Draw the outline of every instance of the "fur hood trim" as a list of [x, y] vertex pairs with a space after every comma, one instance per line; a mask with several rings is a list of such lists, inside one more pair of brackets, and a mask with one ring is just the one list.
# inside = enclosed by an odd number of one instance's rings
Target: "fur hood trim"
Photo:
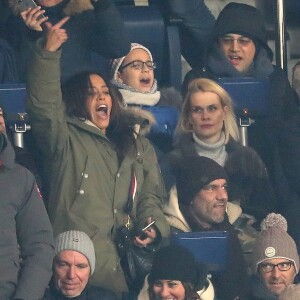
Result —
[[[93, 10], [94, 8], [90, 1], [91, 0], [70, 0], [67, 4], [64, 9], [64, 13], [69, 16], [73, 16], [81, 13], [88, 10]], [[9, 0], [8, 3], [14, 15], [18, 16], [19, 15], [21, 11], [19, 5], [18, 6], [18, 1], [14, 0]]]
[[151, 128], [155, 123], [156, 125], [156, 120], [152, 113], [149, 112], [139, 107], [128, 107], [125, 109], [124, 107], [124, 110], [128, 116], [133, 119], [135, 123], [138, 127], [138, 130], [139, 134], [143, 135], [143, 136], [149, 133]]

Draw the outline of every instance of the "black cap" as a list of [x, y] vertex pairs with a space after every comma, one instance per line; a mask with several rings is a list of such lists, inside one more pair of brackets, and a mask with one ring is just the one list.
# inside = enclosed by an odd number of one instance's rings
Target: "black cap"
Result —
[[187, 249], [181, 246], [177, 245], [169, 245], [158, 250], [154, 258], [152, 268], [148, 278], [149, 284], [153, 283], [157, 280], [178, 280], [182, 282], [194, 284], [199, 290], [203, 288], [206, 282], [207, 275], [207, 271], [205, 266], [197, 262], [194, 257], [192, 253]]
[[179, 203], [184, 205], [189, 206], [191, 202], [201, 189], [211, 182], [217, 179], [224, 179], [228, 180], [228, 178], [224, 168], [217, 163], [213, 160], [206, 157], [200, 156], [190, 157], [184, 159], [179, 163], [179, 167], [176, 171], [176, 184], [178, 196]]
[[230, 33], [235, 34], [239, 34], [247, 36], [267, 50], [268, 56], [271, 61], [273, 57], [273, 53], [267, 42], [267, 36], [264, 21], [259, 11], [255, 7], [245, 4], [232, 2], [227, 4], [220, 13], [216, 21], [214, 26], [212, 35], [214, 41], [218, 38]]

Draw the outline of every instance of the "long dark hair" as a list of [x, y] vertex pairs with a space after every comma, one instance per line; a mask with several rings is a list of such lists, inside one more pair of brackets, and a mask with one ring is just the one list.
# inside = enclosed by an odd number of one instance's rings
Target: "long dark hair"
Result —
[[112, 86], [109, 81], [105, 79], [105, 77], [98, 73], [85, 71], [85, 72], [80, 73], [73, 76], [62, 85], [62, 97], [65, 104], [65, 110], [67, 115], [71, 117], [77, 117], [83, 119], [88, 119], [90, 118], [86, 103], [89, 94], [89, 90], [92, 86], [90, 76], [94, 74], [100, 76], [105, 81], [110, 93], [112, 102], [112, 106], [109, 125], [106, 131], [106, 135], [115, 147], [120, 163], [126, 155], [134, 155], [136, 152], [136, 143], [133, 124], [130, 123], [129, 119], [121, 108], [119, 104], [121, 101], [120, 94], [115, 87]]

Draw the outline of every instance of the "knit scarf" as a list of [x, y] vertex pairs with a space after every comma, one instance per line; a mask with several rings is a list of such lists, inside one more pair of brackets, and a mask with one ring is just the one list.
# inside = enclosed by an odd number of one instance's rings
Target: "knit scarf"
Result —
[[160, 93], [157, 89], [157, 82], [155, 79], [153, 85], [150, 90], [151, 91], [146, 92], [142, 92], [121, 82], [117, 81], [113, 79], [112, 84], [116, 86], [119, 90], [123, 97], [124, 101], [126, 105], [142, 105], [153, 106], [157, 104], [159, 102], [160, 98]]
[[197, 137], [195, 133], [192, 133], [193, 139], [195, 143], [195, 148], [198, 155], [201, 156], [207, 157], [213, 160], [223, 167], [224, 167], [225, 163], [226, 160], [228, 155], [225, 149], [225, 134], [222, 132], [220, 139], [216, 143], [212, 144], [208, 144], [202, 141]]
[[273, 72], [274, 68], [272, 64], [267, 55], [267, 51], [263, 47], [257, 48], [257, 53], [255, 57], [254, 61], [247, 71], [248, 72], [240, 72], [235, 68], [215, 43], [212, 48], [211, 53], [208, 58], [208, 66], [212, 71], [215, 74], [219, 77], [228, 77], [232, 78], [237, 77], [253, 77], [257, 78], [262, 79], [267, 77]]

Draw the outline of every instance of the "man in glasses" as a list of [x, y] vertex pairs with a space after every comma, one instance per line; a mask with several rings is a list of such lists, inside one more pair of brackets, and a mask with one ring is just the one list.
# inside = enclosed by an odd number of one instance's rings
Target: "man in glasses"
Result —
[[[261, 118], [253, 116], [256, 122], [247, 128], [249, 145], [259, 154], [267, 168], [276, 193], [272, 200], [274, 204], [286, 217], [290, 225], [289, 232], [297, 242], [300, 236], [300, 218], [298, 218], [300, 211], [300, 186], [297, 181], [300, 175], [300, 166], [298, 155], [300, 148], [300, 125], [299, 100], [295, 92], [291, 87], [286, 74], [280, 67], [272, 64], [273, 53], [268, 44], [268, 40], [263, 17], [255, 7], [240, 3], [231, 2], [221, 11], [215, 23], [211, 36], [211, 41], [208, 45], [204, 62], [201, 67], [194, 68], [186, 75], [183, 85], [183, 93], [187, 91], [188, 83], [195, 78], [207, 78], [217, 81], [221, 78], [239, 82], [244, 78], [252, 78], [256, 82], [263, 79], [268, 84], [267, 98], [269, 105], [269, 115]], [[249, 212], [242, 206], [244, 212], [252, 215], [259, 220], [260, 216], [254, 212]], [[247, 87], [243, 84], [238, 94], [247, 93]], [[253, 201], [264, 203], [263, 196]], [[290, 199], [297, 199], [292, 206]], [[253, 94], [253, 101], [257, 100]]]
[[297, 251], [296, 245], [294, 241], [287, 232], [287, 223], [285, 218], [279, 214], [271, 213], [261, 222], [261, 230], [254, 244], [252, 262], [252, 269], [253, 275], [252, 288], [253, 300], [258, 299], [264, 300], [277, 299], [289, 286], [293, 284], [296, 276], [299, 271], [299, 257]]

